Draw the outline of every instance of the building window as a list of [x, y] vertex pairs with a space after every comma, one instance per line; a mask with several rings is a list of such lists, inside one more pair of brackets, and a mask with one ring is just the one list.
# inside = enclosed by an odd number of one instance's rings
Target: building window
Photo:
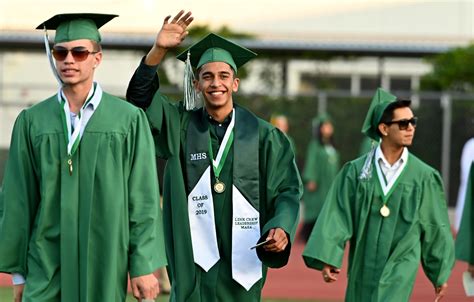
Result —
[[351, 80], [350, 76], [331, 76], [317, 75], [305, 73], [301, 75], [300, 90], [304, 93], [314, 93], [320, 90], [328, 91], [329, 90], [350, 91], [351, 87]]
[[410, 78], [392, 77], [391, 76], [390, 83], [390, 87], [391, 91], [411, 91], [411, 80]]
[[375, 91], [378, 87], [382, 86], [380, 84], [380, 81], [378, 77], [374, 77], [362, 76], [361, 79], [360, 83], [360, 87], [361, 91]]

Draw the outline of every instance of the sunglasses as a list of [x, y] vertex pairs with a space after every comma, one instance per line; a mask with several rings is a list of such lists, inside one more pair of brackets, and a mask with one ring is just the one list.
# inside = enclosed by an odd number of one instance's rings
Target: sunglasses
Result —
[[385, 122], [385, 124], [390, 125], [394, 124], [398, 124], [399, 130], [407, 130], [410, 123], [416, 129], [418, 117], [414, 117], [410, 119], [405, 119], [394, 121]]
[[64, 47], [59, 46], [55, 46], [52, 50], [52, 54], [55, 59], [59, 61], [64, 61], [68, 55], [69, 51], [73, 57], [75, 61], [80, 62], [86, 60], [89, 55], [98, 53], [98, 51], [92, 51], [92, 52], [88, 50], [84, 47], [75, 47], [71, 49], [68, 49]]

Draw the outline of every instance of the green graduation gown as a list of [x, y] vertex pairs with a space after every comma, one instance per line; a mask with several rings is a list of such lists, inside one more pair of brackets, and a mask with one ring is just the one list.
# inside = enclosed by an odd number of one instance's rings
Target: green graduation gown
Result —
[[474, 200], [474, 161], [471, 165], [467, 185], [464, 208], [461, 222], [460, 227], [456, 239], [456, 258], [460, 260], [465, 261], [474, 266], [474, 222], [473, 218], [474, 210], [473, 204]]
[[70, 302], [103, 301], [125, 301], [127, 285], [127, 272], [133, 277], [151, 273], [159, 267], [166, 264], [160, 206], [152, 138], [144, 111], [104, 92], [101, 101], [88, 123], [77, 151], [73, 156], [73, 174], [69, 174], [66, 140], [61, 117], [64, 113], [56, 95], [22, 112], [15, 123], [0, 201], [0, 271], [10, 273], [15, 272], [27, 277], [22, 301], [66, 301]]
[[307, 150], [305, 166], [303, 174], [303, 181], [306, 183], [312, 181], [316, 183], [317, 187], [316, 191], [309, 191], [305, 188], [303, 199], [304, 208], [303, 217], [303, 222], [315, 222], [320, 212], [327, 194], [333, 181], [336, 176], [340, 166], [339, 157], [339, 153], [333, 147], [321, 145], [318, 140], [312, 140], [309, 145]]
[[[231, 148], [220, 176], [227, 188], [223, 194], [213, 193], [216, 231], [220, 260], [207, 272], [194, 263], [191, 237], [189, 224], [187, 198], [188, 192], [186, 181], [186, 136], [191, 114], [183, 110], [182, 103], [171, 102], [157, 91], [150, 106], [146, 111], [154, 135], [157, 155], [167, 160], [164, 177], [163, 211], [169, 276], [172, 284], [171, 301], [193, 302], [234, 301], [260, 301], [261, 293], [265, 279], [267, 267], [281, 267], [287, 263], [291, 246], [291, 241], [284, 252], [278, 253], [263, 252], [263, 249], [257, 249], [257, 253], [263, 264], [263, 277], [247, 291], [232, 278], [231, 264], [232, 236], [232, 189], [234, 148]], [[296, 230], [302, 186], [289, 141], [283, 133], [263, 120], [258, 119], [258, 153], [259, 158], [258, 167], [259, 187], [259, 208], [262, 239], [271, 228], [279, 227], [286, 231], [292, 241]], [[209, 128], [213, 150], [216, 155], [219, 144], [214, 126]], [[202, 108], [200, 114], [207, 114]], [[237, 119], [235, 127], [239, 127]]]
[[327, 198], [324, 206], [303, 253], [304, 261], [308, 267], [322, 270], [324, 262], [340, 269], [346, 242], [350, 241], [348, 276], [348, 284], [345, 301], [384, 302], [409, 301], [418, 269], [420, 260], [425, 273], [434, 286], [439, 286], [447, 281], [454, 264], [454, 247], [442, 184], [442, 180], [439, 173], [409, 153], [407, 164], [387, 200], [387, 205], [390, 209], [390, 215], [385, 218], [379, 212], [383, 204], [382, 193], [374, 164], [372, 162], [372, 175], [369, 179], [359, 180], [366, 156], [360, 158], [346, 164], [336, 178]]

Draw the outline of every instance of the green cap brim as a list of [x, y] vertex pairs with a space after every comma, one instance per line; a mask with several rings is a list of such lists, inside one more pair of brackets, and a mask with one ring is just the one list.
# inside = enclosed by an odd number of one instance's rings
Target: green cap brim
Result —
[[362, 127], [362, 133], [378, 142], [380, 138], [377, 129], [383, 114], [383, 113], [389, 104], [397, 100], [396, 96], [393, 95], [386, 91], [379, 87], [373, 97], [368, 111]]
[[36, 29], [43, 29], [56, 30], [54, 43], [59, 43], [72, 41], [82, 39], [86, 39], [98, 42], [102, 41], [98, 29], [109, 21], [118, 16], [119, 15], [107, 14], [83, 13], [75, 13], [73, 14], [58, 14], [40, 24]]
[[224, 62], [228, 64], [237, 72], [237, 69], [253, 58], [257, 57], [257, 54], [246, 48], [232, 42], [215, 34], [211, 33], [178, 55], [177, 58], [182, 61], [186, 61], [188, 52], [190, 53], [190, 59], [191, 65], [195, 68], [199, 68], [203, 65], [210, 62]]

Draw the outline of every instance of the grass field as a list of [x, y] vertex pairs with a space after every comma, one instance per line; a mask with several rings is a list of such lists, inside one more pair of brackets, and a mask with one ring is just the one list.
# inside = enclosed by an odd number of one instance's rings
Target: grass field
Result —
[[[13, 301], [12, 296], [12, 289], [8, 287], [0, 287], [0, 301]], [[326, 301], [318, 300], [295, 300], [275, 299], [263, 299], [264, 302], [324, 302]], [[156, 302], [166, 302], [169, 300], [169, 296], [159, 296], [156, 300]], [[126, 302], [132, 302], [136, 301], [132, 296], [128, 296]]]

